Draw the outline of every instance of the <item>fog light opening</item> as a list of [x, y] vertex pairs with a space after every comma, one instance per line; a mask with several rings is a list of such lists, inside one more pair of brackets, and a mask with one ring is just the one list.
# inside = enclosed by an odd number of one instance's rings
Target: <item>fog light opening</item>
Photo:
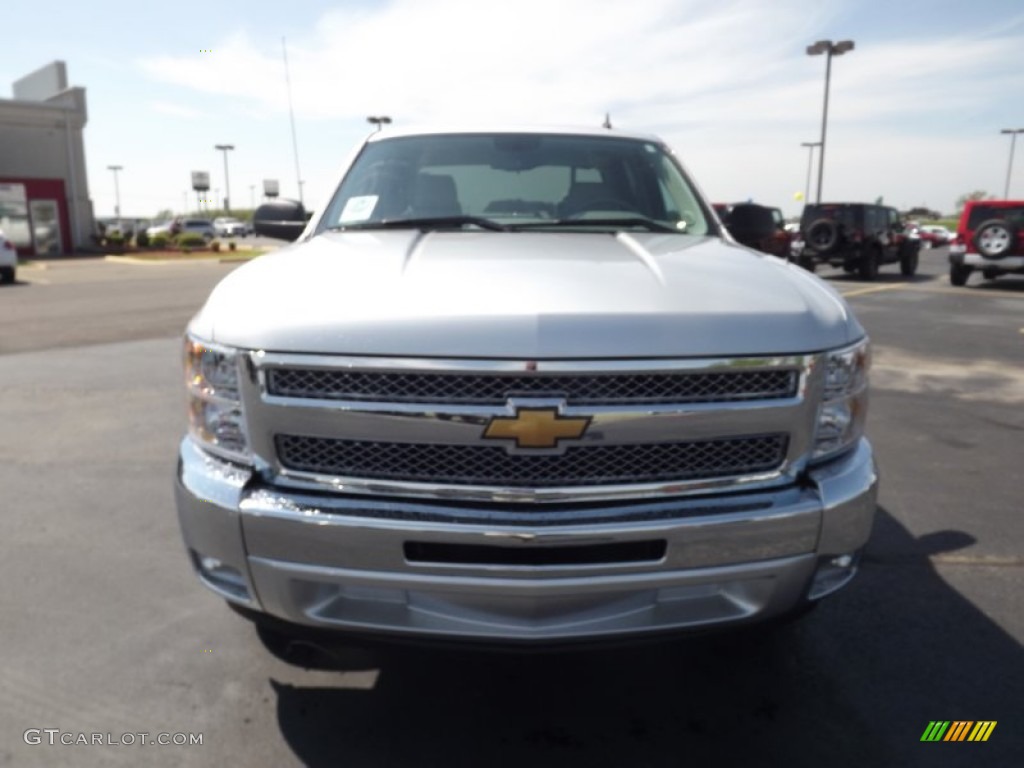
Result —
[[846, 585], [855, 575], [859, 558], [859, 552], [827, 556], [820, 558], [817, 570], [812, 581], [808, 596], [812, 600], [818, 599], [834, 592]]
[[215, 557], [201, 555], [193, 551], [192, 556], [197, 570], [201, 578], [213, 589], [226, 597], [238, 600], [251, 601], [250, 595], [245, 577], [239, 569], [227, 564]]

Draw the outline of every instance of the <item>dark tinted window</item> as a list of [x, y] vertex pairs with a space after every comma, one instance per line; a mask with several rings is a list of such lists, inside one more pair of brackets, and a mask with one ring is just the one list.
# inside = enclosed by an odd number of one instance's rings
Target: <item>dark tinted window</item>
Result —
[[806, 206], [802, 219], [802, 226], [806, 227], [818, 219], [829, 219], [842, 226], [852, 228], [860, 225], [862, 206], [835, 204]]
[[1018, 226], [1024, 225], [1024, 205], [1008, 207], [999, 207], [987, 205], [977, 205], [972, 208], [968, 223], [968, 229], [973, 230], [984, 221], [992, 219], [1004, 219]]

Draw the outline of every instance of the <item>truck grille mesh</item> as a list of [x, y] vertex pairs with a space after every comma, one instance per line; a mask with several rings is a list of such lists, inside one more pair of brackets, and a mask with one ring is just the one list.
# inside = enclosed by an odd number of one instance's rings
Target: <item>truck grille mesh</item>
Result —
[[278, 434], [275, 441], [280, 463], [288, 469], [327, 475], [413, 482], [514, 487], [554, 487], [659, 482], [749, 474], [776, 470], [784, 460], [789, 439], [783, 434], [671, 443], [573, 446], [560, 455], [509, 454], [502, 446], [450, 445], [361, 441]]
[[617, 404], [724, 402], [760, 399], [781, 399], [796, 396], [799, 372], [789, 369], [718, 372], [598, 373], [591, 374], [495, 373], [484, 374], [363, 371], [276, 367], [267, 369], [267, 392], [272, 395], [309, 399], [354, 400], [407, 403], [415, 402], [478, 405], [499, 405], [516, 396], [561, 398], [572, 404], [608, 405]]

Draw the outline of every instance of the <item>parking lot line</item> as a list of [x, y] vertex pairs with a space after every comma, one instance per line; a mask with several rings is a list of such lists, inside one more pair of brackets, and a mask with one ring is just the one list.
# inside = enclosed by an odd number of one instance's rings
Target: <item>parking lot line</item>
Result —
[[909, 284], [904, 282], [904, 283], [889, 284], [858, 289], [846, 292], [841, 292], [844, 297], [858, 296], [873, 293], [904, 288]]
[[1024, 299], [1024, 292], [995, 289], [958, 287], [952, 286], [947, 282], [932, 286], [926, 286], [922, 285], [908, 286], [907, 290], [968, 296], [1011, 298]]

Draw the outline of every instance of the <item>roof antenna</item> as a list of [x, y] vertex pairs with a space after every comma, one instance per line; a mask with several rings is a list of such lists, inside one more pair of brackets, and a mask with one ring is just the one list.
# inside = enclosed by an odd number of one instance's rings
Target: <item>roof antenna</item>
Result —
[[612, 129], [612, 124], [610, 118], [610, 114], [606, 112], [605, 118], [602, 127], [606, 129]]

